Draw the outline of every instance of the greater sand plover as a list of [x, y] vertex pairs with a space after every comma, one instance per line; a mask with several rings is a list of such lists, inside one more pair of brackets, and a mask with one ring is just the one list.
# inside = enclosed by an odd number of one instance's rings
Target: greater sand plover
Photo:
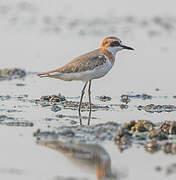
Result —
[[97, 79], [102, 77], [106, 75], [112, 67], [114, 65], [116, 53], [121, 50], [124, 49], [130, 50], [134, 50], [133, 48], [123, 45], [120, 39], [116, 37], [106, 37], [102, 42], [99, 48], [83, 55], [76, 58], [62, 67], [58, 68], [58, 69], [38, 74], [41, 77], [47, 77], [60, 79], [65, 81], [80, 80], [85, 82], [85, 84], [82, 90], [78, 111], [79, 113], [80, 125], [82, 125], [81, 114], [81, 109], [83, 96], [85, 92], [85, 89], [89, 81], [88, 93], [89, 99], [89, 110], [88, 125], [90, 124], [91, 112], [92, 109], [91, 104], [91, 92], [90, 90], [91, 86], [91, 82], [93, 79]]

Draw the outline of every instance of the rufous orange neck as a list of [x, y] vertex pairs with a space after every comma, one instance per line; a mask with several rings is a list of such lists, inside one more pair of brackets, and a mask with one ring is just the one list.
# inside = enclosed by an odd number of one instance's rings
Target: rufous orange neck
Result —
[[101, 48], [101, 49], [104, 55], [105, 54], [106, 55], [112, 64], [113, 65], [115, 61], [115, 58], [112, 53], [105, 49], [106, 48]]

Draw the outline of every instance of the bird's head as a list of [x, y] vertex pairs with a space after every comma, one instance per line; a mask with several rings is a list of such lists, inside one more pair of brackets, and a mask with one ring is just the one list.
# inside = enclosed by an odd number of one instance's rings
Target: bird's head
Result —
[[105, 38], [102, 42], [100, 47], [102, 50], [106, 50], [110, 52], [111, 54], [115, 56], [117, 52], [123, 49], [131, 50], [135, 50], [134, 49], [125, 45], [123, 45], [123, 44], [119, 38], [115, 37], [109, 37]]

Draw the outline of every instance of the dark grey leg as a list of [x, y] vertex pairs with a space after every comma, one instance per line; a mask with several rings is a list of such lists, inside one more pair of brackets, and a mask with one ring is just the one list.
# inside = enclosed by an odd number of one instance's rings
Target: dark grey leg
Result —
[[91, 97], [91, 90], [90, 92], [91, 86], [91, 80], [89, 80], [89, 86], [88, 90], [89, 102], [89, 109], [90, 107], [89, 112], [88, 125], [90, 125], [91, 114], [92, 110]]
[[78, 111], [79, 112], [80, 124], [82, 126], [81, 111], [82, 101], [84, 93], [85, 93], [85, 89], [87, 85], [88, 81], [87, 80], [82, 90], [80, 101]]

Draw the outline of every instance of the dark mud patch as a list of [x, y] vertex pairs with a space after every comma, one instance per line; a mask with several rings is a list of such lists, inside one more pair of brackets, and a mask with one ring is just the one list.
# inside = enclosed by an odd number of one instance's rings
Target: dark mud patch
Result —
[[162, 105], [148, 104], [150, 105], [142, 106], [141, 105], [136, 108], [139, 110], [143, 110], [150, 113], [158, 113], [167, 112], [171, 112], [176, 111], [176, 106], [174, 105]]
[[6, 95], [4, 96], [0, 96], [0, 101], [4, 101], [10, 99], [12, 97], [10, 95]]
[[0, 69], [0, 81], [5, 80], [20, 79], [25, 77], [26, 75], [26, 71], [22, 69], [17, 68], [13, 68], [11, 69], [8, 68], [4, 69]]
[[129, 148], [134, 144], [138, 144], [143, 146], [147, 152], [156, 152], [160, 150], [162, 150], [167, 154], [176, 154], [176, 121], [166, 121], [163, 123], [153, 124], [152, 122], [144, 120], [140, 120], [138, 121], [131, 121], [128, 123], [123, 124], [116, 134], [114, 140], [117, 145], [121, 151], [122, 151]]
[[[76, 124], [81, 122], [78, 121], [79, 117], [78, 115], [68, 115], [60, 113], [58, 114], [56, 114], [56, 119], [60, 121], [61, 120], [63, 120], [63, 122], [68, 121], [70, 121], [71, 124]], [[88, 118], [88, 116], [82, 116], [82, 118], [81, 116], [82, 120], [87, 120]], [[91, 118], [92, 120], [95, 119], [99, 119], [97, 118], [92, 116]]]
[[[6, 103], [9, 103], [11, 105], [13, 105], [15, 100], [15, 102], [21, 101], [19, 102], [22, 102], [26, 103], [27, 102], [33, 103], [36, 101], [29, 99], [28, 98], [29, 95], [27, 94], [20, 94], [18, 95], [13, 95], [15, 96], [7, 95], [2, 95], [0, 96], [0, 100], [1, 102], [5, 101], [9, 101]], [[2, 109], [0, 109], [0, 111], [13, 112], [21, 112], [21, 110], [17, 110], [17, 108], [29, 107], [25, 105], [27, 104], [20, 105], [16, 105], [16, 103], [13, 107], [13, 109], [9, 109], [9, 106], [6, 108], [8, 109], [4, 109], [5, 106], [4, 105], [0, 105], [4, 108]], [[8, 104], [6, 104], [7, 106]]]
[[[70, 115], [59, 113], [58, 113], [54, 116], [56, 117], [48, 117], [44, 118], [45, 121], [50, 122], [54, 122], [56, 127], [58, 127], [58, 125], [62, 126], [67, 124], [68, 125], [76, 125], [80, 124], [79, 117], [78, 115]], [[88, 120], [88, 116], [82, 116], [82, 120], [83, 120]], [[97, 119], [99, 118], [93, 117], [91, 117], [91, 120]], [[88, 121], [84, 121], [86, 122]], [[48, 126], [50, 126], [49, 124]]]
[[167, 121], [160, 123], [153, 123], [149, 121], [143, 120], [139, 120], [137, 121], [132, 121], [125, 123], [121, 125], [117, 123], [113, 122], [109, 122], [104, 124], [100, 124], [88, 126], [61, 126], [56, 128], [52, 131], [41, 131], [39, 128], [34, 134], [34, 136], [40, 139], [41, 138], [63, 141], [64, 142], [71, 142], [84, 144], [97, 143], [101, 143], [105, 141], [114, 141], [120, 150], [120, 151], [124, 151], [125, 149], [129, 149], [133, 144], [142, 146], [147, 152], [156, 152], [160, 150], [167, 154], [176, 154], [176, 121]]
[[5, 116], [7, 115], [0, 115], [0, 122], [6, 121], [9, 120], [14, 120], [16, 118]]
[[[80, 117], [76, 116], [69, 116], [61, 114], [57, 114], [56, 117], [47, 117], [43, 119], [47, 122], [54, 122], [56, 127], [58, 126], [58, 122], [60, 126], [63, 125], [67, 124], [74, 125], [81, 123], [78, 121], [78, 118]], [[48, 128], [49, 128], [52, 126], [48, 124]], [[74, 119], [76, 120], [73, 120]]]
[[62, 108], [56, 105], [54, 105], [51, 107], [51, 111], [56, 112], [61, 111]]
[[64, 96], [60, 94], [58, 95], [51, 95], [43, 96], [39, 99], [42, 101], [55, 102], [61, 102], [66, 101], [66, 100], [65, 96]]
[[24, 120], [19, 119], [12, 117], [11, 117], [4, 115], [0, 115], [0, 125], [13, 126], [29, 127], [32, 127], [34, 124], [31, 122]]
[[[43, 107], [51, 106], [51, 110], [55, 112], [60, 111], [63, 107], [63, 109], [76, 110], [77, 110], [79, 106], [79, 102], [77, 101], [75, 101], [67, 100], [66, 97], [60, 94], [58, 95], [54, 95], [42, 96], [39, 100], [35, 100], [35, 103], [39, 104]], [[98, 105], [92, 104], [92, 111], [103, 110], [109, 110], [113, 108], [109, 105]], [[89, 103], [87, 102], [83, 102], [81, 107], [81, 111], [89, 111]]]
[[[74, 119], [78, 119], [79, 117], [80, 116], [69, 115], [61, 114], [57, 114], [56, 117], [58, 118], [62, 118], [60, 119], [65, 118], [63, 119], [67, 118]], [[82, 119], [88, 119], [88, 117], [86, 116], [82, 116]], [[90, 118], [92, 119], [96, 119], [98, 118], [92, 117]]]
[[103, 102], [111, 101], [112, 98], [108, 96], [103, 95], [101, 96], [97, 96], [97, 99]]
[[22, 112], [22, 110], [12, 109], [0, 109], [0, 112], [4, 112], [11, 113], [18, 112], [16, 113]]
[[17, 83], [16, 86], [21, 87], [27, 85], [24, 83]]
[[[73, 101], [65, 101], [63, 104], [64, 109], [66, 109], [77, 110], [79, 106], [79, 102]], [[110, 110], [111, 108], [110, 106], [106, 105], [100, 105], [92, 104], [92, 111], [103, 110]], [[87, 102], [83, 102], [81, 107], [81, 111], [89, 111], [89, 103]]]
[[15, 121], [13, 122], [4, 122], [0, 123], [0, 124], [8, 126], [13, 126], [20, 127], [18, 126], [23, 127], [33, 127], [34, 124], [32, 122], [24, 121]]
[[121, 102], [125, 103], [129, 103], [131, 100], [132, 99], [138, 99], [145, 100], [149, 100], [153, 98], [152, 95], [144, 94], [128, 95], [130, 94], [125, 94], [121, 95], [121, 100], [120, 98]]
[[34, 136], [40, 138], [44, 137], [48, 137], [52, 139], [62, 140], [65, 142], [87, 143], [97, 143], [105, 141], [112, 141], [117, 130], [119, 126], [119, 124], [112, 122], [107, 122], [109, 123], [93, 125], [89, 126], [62, 126], [58, 128], [54, 131], [53, 132], [49, 132], [37, 130], [34, 134]]

